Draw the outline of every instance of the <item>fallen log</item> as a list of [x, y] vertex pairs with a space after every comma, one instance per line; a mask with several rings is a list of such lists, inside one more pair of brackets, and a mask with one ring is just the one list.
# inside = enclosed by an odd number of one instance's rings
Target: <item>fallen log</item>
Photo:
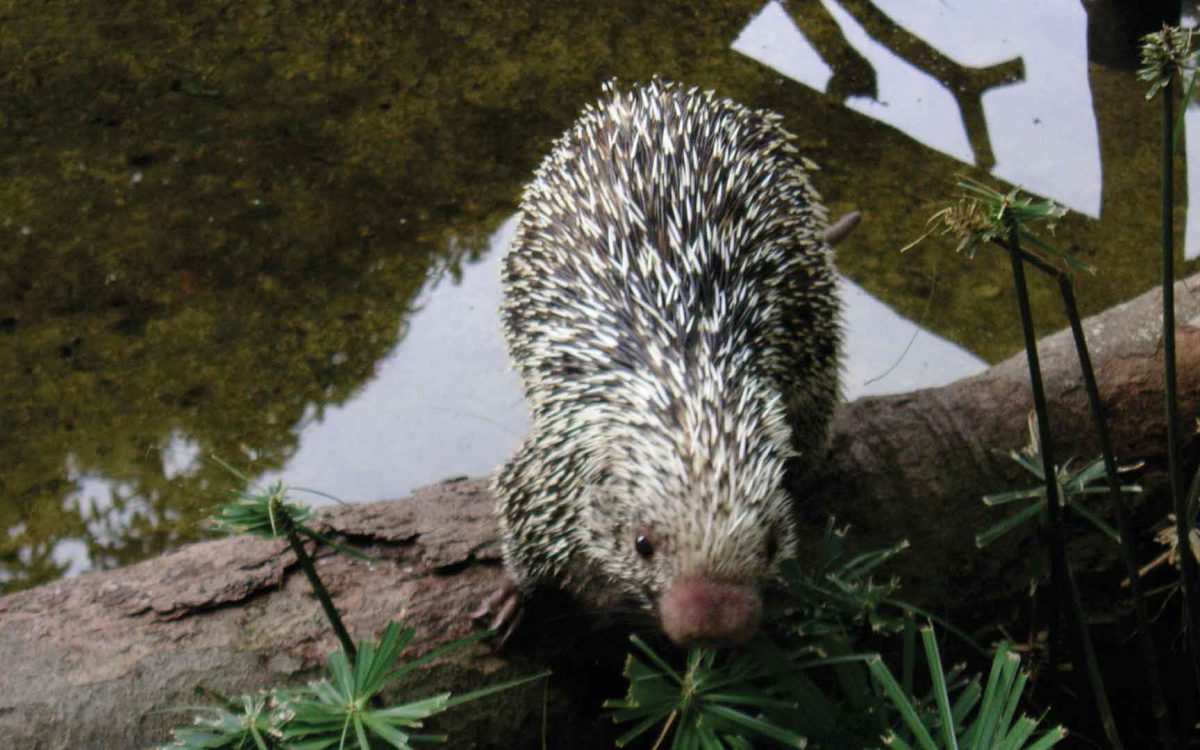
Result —
[[[12, 748], [140, 748], [165, 740], [168, 728], [189, 718], [162, 710], [196, 703], [191, 691], [197, 685], [228, 694], [310, 679], [336, 644], [285, 543], [241, 537], [201, 543], [127, 568], [65, 580], [0, 599], [0, 734]], [[1024, 597], [1037, 549], [1030, 533], [1012, 534], [980, 553], [973, 535], [999, 518], [979, 501], [980, 494], [1033, 484], [1003, 453], [1024, 444], [1030, 400], [1023, 354], [971, 378], [941, 388], [858, 400], [839, 408], [827, 457], [796, 493], [807, 532], [820, 534], [830, 513], [854, 528], [851, 539], [864, 548], [908, 538], [913, 548], [897, 561], [907, 597], [960, 622]], [[325, 532], [380, 559], [372, 564], [323, 550], [316, 563], [353, 634], [374, 638], [392, 618], [418, 627], [413, 655], [473, 630], [467, 614], [502, 577], [490, 497], [483, 479], [450, 481], [426, 488], [403, 500], [334, 509], [320, 519]], [[599, 637], [586, 616], [550, 606], [531, 613], [532, 623], [502, 656], [478, 645], [441, 662], [421, 678], [418, 693], [468, 689], [551, 665], [560, 669], [546, 684], [535, 684], [456, 709], [439, 723], [458, 747], [608, 747], [612, 737], [597, 709], [599, 696], [619, 691], [615, 670], [621, 646]], [[1152, 292], [1084, 321], [1120, 458], [1146, 460], [1151, 482], [1164, 456], [1158, 292]], [[1060, 331], [1040, 343], [1056, 439], [1063, 455], [1098, 455], [1070, 336]], [[1177, 291], [1182, 411], [1187, 421], [1200, 409], [1200, 284], [1200, 274], [1180, 283]], [[1071, 547], [1074, 564], [1110, 583], [1120, 577], [1116, 545], [1097, 541], [1082, 527], [1073, 532]], [[1165, 513], [1161, 504], [1142, 502], [1136, 516], [1142, 530]], [[1192, 467], [1199, 443], [1190, 433], [1183, 447]]]

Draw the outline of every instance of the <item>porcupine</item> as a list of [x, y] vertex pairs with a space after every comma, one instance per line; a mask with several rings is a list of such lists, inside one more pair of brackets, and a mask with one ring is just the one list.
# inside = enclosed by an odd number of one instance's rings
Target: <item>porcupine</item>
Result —
[[799, 540], [783, 478], [788, 462], [819, 449], [839, 393], [840, 312], [831, 246], [857, 224], [857, 212], [832, 226], [807, 173], [814, 166], [798, 154], [778, 115], [750, 109], [712, 94], [656, 80], [623, 93], [612, 83], [557, 142], [524, 191], [517, 233], [504, 260], [502, 324], [532, 415], [532, 432], [495, 478], [509, 581], [476, 614], [515, 625], [522, 599], [538, 584], [552, 584], [589, 599], [615, 593], [656, 614], [665, 633], [677, 643], [737, 643], [754, 634], [761, 616], [761, 589], [776, 573], [778, 560], [795, 554]]

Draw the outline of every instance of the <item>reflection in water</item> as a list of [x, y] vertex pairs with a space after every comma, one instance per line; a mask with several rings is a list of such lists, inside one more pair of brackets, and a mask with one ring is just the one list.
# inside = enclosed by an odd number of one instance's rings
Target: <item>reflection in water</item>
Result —
[[[1187, 162], [1186, 173], [1188, 206], [1184, 238], [1184, 257], [1189, 260], [1200, 258], [1200, 148], [1186, 148]], [[1200, 139], [1200, 104], [1194, 96], [1184, 114], [1184, 141], [1193, 144]], [[1181, 26], [1196, 29], [1200, 24], [1200, 4], [1195, 0], [1186, 0], [1182, 3]]]
[[969, 164], [975, 161], [960, 112], [953, 96], [939, 81], [902, 58], [868, 33], [853, 15], [835, 3], [825, 2], [825, 6], [836, 21], [847, 42], [862, 54], [875, 70], [878, 90], [877, 96], [852, 96], [844, 102], [848, 108], [893, 126], [922, 143]]
[[[1099, 218], [1101, 174], [1098, 139], [1087, 72], [1087, 16], [1079, 4], [1024, 0], [1020, 3], [951, 5], [936, 0], [875, 3], [878, 9], [864, 3], [823, 1], [823, 7], [836, 22], [846, 42], [870, 64], [875, 72], [876, 92], [846, 98], [846, 107], [888, 124], [921, 143], [965, 163], [986, 167], [997, 177], [1057, 201], [1088, 216]], [[733, 43], [737, 50], [818, 91], [826, 91], [834, 72], [777, 1], [771, 0]], [[930, 68], [944, 72], [941, 81], [903, 55], [903, 44], [889, 46], [869, 33], [864, 22], [887, 29], [880, 37], [903, 36], [909, 46], [926, 43], [937, 50], [938, 59], [925, 61]], [[863, 22], [847, 7], [858, 11], [867, 20]]]
[[[1018, 14], [1030, 28], [1014, 28], [996, 4], [792, 0], [785, 7], [760, 0], [666, 1], [651, 4], [543, 2], [534, 16], [491, 3], [317, 4], [295, 0], [113, 3], [77, 0], [60, 4], [18, 3], [0, 14], [0, 264], [0, 588], [20, 588], [78, 569], [126, 564], [203, 535], [195, 521], [234, 484], [227, 472], [200, 457], [214, 453], [257, 475], [284, 472], [289, 480], [355, 500], [391, 496], [446, 474], [481, 473], [494, 464], [524, 429], [523, 411], [494, 329], [496, 250], [471, 266], [515, 207], [521, 184], [556, 137], [608, 79], [644, 80], [657, 73], [781, 113], [804, 153], [823, 167], [817, 179], [834, 215], [860, 207], [867, 221], [840, 249], [839, 267], [868, 300], [851, 311], [853, 333], [851, 383], [886, 373], [906, 347], [912, 328], [884, 328], [888, 308], [937, 332], [917, 337], [898, 368], [870, 387], [910, 388], [904, 366], [951, 372], [943, 361], [960, 346], [991, 362], [1018, 349], [1020, 337], [1002, 258], [985, 253], [969, 264], [934, 245], [902, 257], [894, 251], [918, 235], [957, 171], [1020, 181], [1083, 210], [1060, 223], [1058, 242], [1103, 270], [1079, 289], [1085, 314], [1112, 305], [1153, 284], [1158, 212], [1135, 201], [1157, 175], [1156, 115], [1111, 38], [1153, 30], [1159, 18], [1136, 18], [1117, 0], [1083, 3], [1093, 62], [1082, 78], [1080, 3], [1062, 0]], [[762, 17], [804, 44], [766, 60], [809, 86], [786, 80], [749, 55]], [[1033, 288], [1041, 331], [1060, 325], [1055, 289]], [[936, 91], [942, 119], [926, 116]], [[1095, 162], [1097, 129], [1105, 179]], [[900, 87], [920, 81], [921, 98]], [[965, 371], [980, 362], [959, 352]]]
[[843, 277], [839, 290], [845, 304], [846, 326], [846, 369], [843, 379], [846, 400], [852, 400], [861, 396], [889, 394], [940, 386], [980, 372], [986, 368], [986, 363], [959, 346], [927, 330], [899, 314], [858, 285]]
[[[263, 479], [264, 483], [278, 478], [290, 485], [326, 489], [349, 501], [401, 496], [418, 487], [454, 475], [485, 475], [516, 449], [528, 426], [528, 416], [515, 373], [509, 367], [497, 318], [501, 295], [499, 263], [516, 227], [512, 218], [493, 236], [485, 259], [465, 269], [460, 284], [438, 284], [411, 318], [406, 339], [377, 367], [377, 376], [352, 402], [326, 410], [322, 421], [303, 432], [299, 449], [283, 471]], [[980, 371], [987, 366], [982, 360], [902, 317], [849, 280], [842, 279], [841, 293], [846, 304], [847, 349], [844, 382], [847, 399], [938, 386]]]
[[512, 236], [516, 220], [509, 220], [491, 237], [488, 253], [482, 260], [464, 268], [459, 282], [444, 278], [422, 295], [403, 341], [378, 364], [375, 376], [351, 402], [326, 410], [320, 422], [306, 428], [297, 452], [278, 476], [290, 485], [319, 488], [342, 499], [357, 501], [401, 497], [420, 486], [455, 475], [482, 475], [491, 471], [523, 438], [528, 422], [516, 374], [510, 370], [499, 327], [500, 259]]

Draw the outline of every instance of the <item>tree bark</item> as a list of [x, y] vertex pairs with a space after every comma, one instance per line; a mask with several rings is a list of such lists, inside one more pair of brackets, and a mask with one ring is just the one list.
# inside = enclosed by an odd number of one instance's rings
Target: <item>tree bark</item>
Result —
[[[336, 643], [286, 544], [243, 537], [206, 542], [127, 568], [81, 576], [0, 598], [0, 734], [6, 746], [41, 748], [140, 748], [166, 740], [168, 727], [190, 721], [189, 713], [162, 713], [172, 707], [194, 705], [196, 684], [229, 694], [312, 678]], [[1024, 598], [1041, 552], [1028, 528], [979, 551], [973, 536], [1005, 514], [980, 503], [980, 494], [1036, 484], [1005, 455], [1026, 443], [1030, 398], [1023, 354], [977, 376], [940, 388], [843, 404], [836, 414], [828, 455], [796, 491], [806, 533], [821, 534], [829, 514], [852, 526], [851, 541], [866, 549], [908, 538], [913, 547], [896, 561], [905, 598], [968, 625]], [[417, 626], [412, 655], [473, 631], [468, 614], [502, 579], [491, 499], [484, 479], [462, 479], [428, 487], [403, 500], [332, 509], [318, 521], [327, 533], [380, 559], [372, 564], [321, 549], [316, 564], [353, 634], [373, 639], [392, 618]], [[610, 747], [611, 737], [598, 698], [618, 695], [622, 640], [600, 635], [594, 617], [557, 601], [532, 608], [516, 640], [501, 655], [477, 644], [423, 673], [414, 695], [449, 689], [463, 691], [550, 665], [558, 670], [551, 679], [457, 709], [437, 723], [457, 747], [552, 747]], [[1154, 291], [1084, 321], [1120, 460], [1146, 459], [1143, 485], [1155, 483], [1165, 455], [1158, 291]], [[1099, 453], [1069, 332], [1062, 331], [1039, 342], [1052, 420], [1061, 455], [1089, 460]], [[1187, 425], [1200, 410], [1200, 274], [1177, 286], [1181, 410]], [[1121, 575], [1117, 547], [1081, 526], [1071, 526], [1071, 560], [1084, 579], [1112, 587]], [[1145, 530], [1166, 512], [1158, 501], [1142, 499], [1136, 511], [1137, 528]], [[1184, 441], [1185, 467], [1194, 467], [1198, 439], [1190, 430]], [[1097, 495], [1093, 507], [1108, 516], [1107, 498]]]

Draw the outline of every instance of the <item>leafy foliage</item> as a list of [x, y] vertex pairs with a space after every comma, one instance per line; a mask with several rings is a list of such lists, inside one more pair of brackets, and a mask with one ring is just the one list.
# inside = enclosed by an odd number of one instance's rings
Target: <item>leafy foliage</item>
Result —
[[[737, 750], [768, 744], [789, 747], [865, 747], [880, 746], [934, 750], [954, 748], [1006, 748], [1012, 750], [1045, 750], [1066, 735], [1060, 727], [1034, 739], [1038, 721], [1016, 714], [1027, 679], [1007, 644], [1000, 644], [986, 688], [980, 688], [980, 678], [964, 679], [962, 667], [943, 672], [931, 624], [920, 628], [933, 690], [920, 698], [914, 691], [916, 654], [915, 608], [893, 599], [897, 581], [876, 582], [878, 568], [908, 546], [904, 544], [848, 557], [843, 551], [845, 533], [830, 526], [817, 562], [808, 571], [794, 563], [784, 568], [786, 590], [782, 603], [768, 611], [768, 631], [739, 650], [691, 649], [681, 670], [636, 636], [624, 670], [630, 684], [625, 698], [607, 702], [616, 722], [633, 725], [617, 740], [621, 747], [656, 731], [655, 747]], [[878, 653], [859, 652], [855, 646], [872, 637], [901, 637], [902, 679], [896, 680]], [[958, 693], [954, 704], [949, 703], [949, 691]]]
[[903, 248], [902, 252], [912, 248], [933, 234], [952, 235], [959, 240], [955, 250], [973, 258], [981, 245], [992, 243], [1004, 245], [1011, 231], [1015, 230], [1018, 238], [1027, 243], [1036, 255], [1049, 264], [1093, 273], [1097, 270], [1090, 264], [1055, 249], [1030, 231], [1028, 225], [1037, 222], [1045, 222], [1047, 230], [1053, 233], [1057, 221], [1066, 215], [1066, 209], [1053, 201], [1036, 199], [1025, 194], [1018, 188], [1002, 193], [974, 179], [963, 177], [956, 182], [961, 196], [929, 218], [927, 233]]
[[1163, 30], [1142, 36], [1141, 59], [1141, 66], [1138, 71], [1138, 78], [1151, 84], [1145, 98], [1150, 99], [1170, 83], [1176, 74], [1182, 75], [1183, 70], [1196, 67], [1196, 53], [1192, 48], [1193, 30], [1178, 27], [1164, 26]]
[[[914, 747], [927, 750], [1044, 750], [1055, 745], [1067, 735], [1063, 727], [1056, 727], [1034, 738], [1040, 719], [1016, 715], [1027, 680], [1027, 674], [1020, 671], [1020, 660], [1007, 643], [998, 644], [986, 686], [981, 688], [978, 675], [966, 681], [957, 679], [960, 669], [945, 673], [933, 628], [921, 627], [922, 642], [931, 679], [931, 695], [920, 701], [913, 700], [910, 692], [903, 689], [880, 657], [875, 656], [866, 661], [873, 680], [884, 692], [901, 719], [900, 725], [886, 732], [882, 740], [886, 746], [908, 750]], [[957, 694], [953, 704], [950, 699], [951, 690]]]
[[[372, 750], [371, 737], [401, 750], [411, 747], [411, 742], [445, 740], [445, 736], [413, 734], [409, 730], [422, 728], [424, 719], [455, 706], [539, 679], [549, 673], [542, 673], [494, 685], [455, 697], [449, 692], [399, 705], [375, 707], [372, 702], [385, 690], [418, 668], [447, 653], [482, 639], [487, 633], [477, 633], [432, 650], [416, 660], [396, 666], [400, 653], [411, 642], [415, 629], [392, 622], [387, 627], [378, 645], [368, 642], [361, 644], [352, 669], [344, 651], [336, 652], [329, 657], [330, 679], [314, 684], [288, 701], [288, 707], [295, 715], [284, 730], [284, 738], [294, 750], [322, 750], [326, 748], [355, 746], [360, 750]], [[354, 736], [355, 743], [347, 743], [347, 736]]]
[[[411, 661], [399, 664], [400, 653], [411, 643], [416, 629], [389, 621], [379, 642], [364, 641], [356, 646], [345, 629], [339, 613], [298, 537], [303, 534], [354, 556], [364, 556], [332, 542], [301, 523], [312, 516], [308, 508], [287, 502], [287, 487], [279, 482], [260, 492], [235, 492], [235, 501], [216, 508], [216, 527], [231, 533], [247, 533], [270, 539], [287, 537], [343, 648], [328, 657], [329, 677], [303, 688], [242, 696], [240, 712], [234, 703], [204, 710], [196, 719], [197, 728], [177, 729], [171, 748], [251, 750], [324, 750], [328, 748], [367, 750], [384, 746], [408, 750], [414, 742], [446, 740], [444, 735], [417, 734], [411, 730], [422, 729], [424, 720], [451, 707], [539, 679], [548, 672], [493, 685], [457, 696], [445, 692], [402, 704], [386, 705], [380, 696], [418, 668], [450, 652], [488, 637], [486, 632], [476, 633], [440, 646]], [[214, 456], [213, 460], [249, 485], [250, 479]]]
[[873, 632], [896, 633], [903, 627], [903, 604], [891, 598], [899, 587], [899, 581], [891, 577], [881, 582], [873, 578], [876, 571], [893, 557], [908, 548], [908, 541], [901, 541], [892, 547], [866, 552], [845, 560], [846, 529], [837, 529], [830, 521], [813, 569], [807, 571], [796, 561], [785, 561], [782, 565], [782, 576], [788, 596], [778, 612], [781, 626], [796, 637], [817, 637], [844, 634], [853, 628], [867, 624]]
[[367, 750], [384, 746], [407, 750], [416, 742], [445, 741], [445, 736], [412, 732], [423, 727], [424, 720], [457, 705], [491, 695], [547, 676], [545, 672], [508, 681], [456, 696], [446, 692], [400, 704], [386, 705], [379, 697], [417, 669], [446, 654], [482, 639], [487, 633], [479, 633], [448, 643], [404, 664], [398, 663], [401, 652], [411, 643], [415, 630], [395, 622], [388, 623], [379, 642], [360, 642], [353, 665], [344, 650], [332, 653], [328, 659], [329, 677], [302, 688], [241, 697], [241, 712], [229, 708], [213, 708], [196, 718], [197, 728], [176, 729], [173, 743], [164, 747], [194, 750], [323, 750], [327, 748]]
[[[1029, 427], [1029, 443], [1021, 449], [1012, 451], [1010, 455], [1015, 462], [1039, 480], [1039, 484], [1031, 488], [985, 495], [982, 502], [990, 507], [1012, 504], [1025, 500], [1033, 500], [1018, 511], [976, 535], [976, 546], [982, 548], [1004, 534], [1036, 518], [1040, 518], [1045, 510], [1046, 494], [1044, 465], [1035, 425], [1031, 419]], [[1119, 532], [1080, 502], [1079, 498], [1084, 495], [1109, 493], [1103, 458], [1097, 458], [1082, 468], [1074, 470], [1070, 459], [1055, 471], [1060, 501], [1067, 508], [1090, 523], [1115, 542], [1120, 542]], [[1139, 493], [1143, 489], [1137, 484], [1121, 485], [1122, 492]], [[1143, 464], [1139, 463], [1134, 465], [1119, 467], [1117, 471], [1129, 471], [1139, 468]]]
[[[1146, 564], [1139, 571], [1143, 576], [1166, 563], [1177, 571], [1181, 568], [1181, 555], [1178, 531], [1174, 514], [1168, 514], [1156, 527], [1154, 537], [1155, 541], [1165, 549], [1162, 553]], [[1200, 530], [1193, 521], [1188, 537], [1193, 557], [1200, 558]], [[1167, 590], [1172, 592], [1177, 589], [1178, 581], [1174, 585], [1168, 586]]]
[[175, 729], [175, 742], [168, 747], [182, 747], [197, 750], [238, 750], [253, 748], [257, 750], [269, 750], [280, 747], [281, 728], [288, 715], [277, 707], [275, 693], [261, 693], [242, 696], [240, 710], [236, 710], [236, 704], [226, 707], [204, 708], [195, 718], [195, 727]]
[[807, 744], [805, 738], [746, 710], [756, 712], [775, 707], [795, 707], [796, 703], [772, 697], [771, 691], [764, 691], [758, 681], [764, 671], [751, 659], [719, 659], [717, 650], [696, 648], [689, 651], [684, 672], [678, 672], [636, 635], [630, 639], [646, 660], [632, 654], [627, 659], [625, 674], [629, 681], [629, 689], [625, 699], [606, 701], [606, 707], [615, 709], [613, 719], [620, 723], [636, 721], [635, 725], [616, 741], [622, 748], [656, 726], [661, 725], [656, 747], [660, 746], [668, 733], [674, 728], [671, 749], [701, 748], [708, 750], [752, 748], [746, 733], [776, 740], [788, 747], [803, 748]]
[[318, 750], [322, 748], [345, 745], [347, 736], [353, 736], [362, 750], [370, 750], [369, 737], [377, 737], [398, 748], [408, 748], [411, 738], [407, 730], [421, 727], [423, 720], [445, 709], [451, 693], [443, 693], [410, 703], [384, 708], [374, 707], [370, 702], [400, 676], [410, 671], [413, 665], [393, 669], [399, 653], [410, 643], [415, 631], [392, 622], [387, 627], [378, 645], [369, 642], [361, 644], [352, 668], [346, 654], [341, 651], [329, 655], [329, 669], [331, 678], [311, 685], [307, 694], [298, 694], [287, 702], [295, 714], [285, 731], [285, 737], [296, 750]]
[[[373, 562], [374, 558], [335, 542], [304, 523], [313, 517], [312, 509], [289, 501], [290, 488], [282, 482], [278, 481], [265, 488], [257, 490], [249, 489], [231, 492], [235, 501], [216, 505], [213, 526], [219, 531], [230, 534], [249, 534], [267, 539], [275, 539], [294, 534], [307, 537], [357, 559]], [[212, 460], [249, 487], [253, 485], [251, 478], [213, 454]], [[336, 499], [314, 490], [304, 490], [308, 492]]]
[[313, 515], [309, 507], [287, 502], [287, 487], [281, 482], [277, 482], [261, 493], [244, 491], [235, 493], [237, 501], [218, 505], [216, 511], [215, 525], [218, 530], [231, 534], [249, 534], [263, 538], [274, 539], [286, 534], [285, 524], [280, 525], [285, 517], [299, 526]]

